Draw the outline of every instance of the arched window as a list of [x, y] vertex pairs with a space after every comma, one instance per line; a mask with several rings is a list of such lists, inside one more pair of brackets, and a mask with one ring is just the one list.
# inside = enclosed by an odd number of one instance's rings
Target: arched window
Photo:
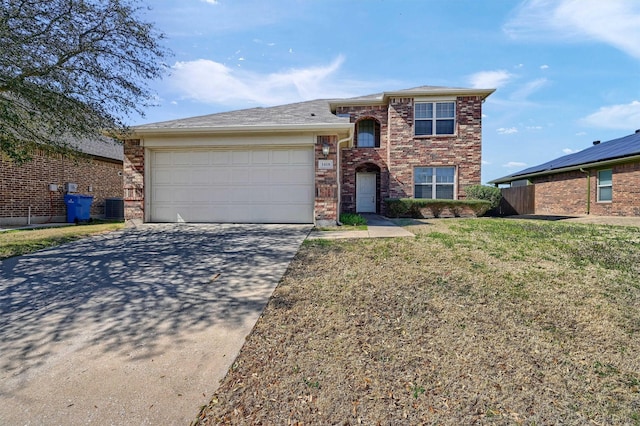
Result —
[[370, 119], [364, 119], [357, 122], [356, 131], [356, 144], [358, 148], [369, 147], [371, 148], [376, 147], [380, 147], [380, 124], [377, 120], [369, 118]]

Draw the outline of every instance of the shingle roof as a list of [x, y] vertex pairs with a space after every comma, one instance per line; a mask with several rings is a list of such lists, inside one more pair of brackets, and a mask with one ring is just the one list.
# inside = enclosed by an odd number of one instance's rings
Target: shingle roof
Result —
[[349, 119], [336, 116], [330, 112], [329, 100], [314, 100], [305, 102], [269, 107], [259, 107], [175, 120], [147, 124], [134, 127], [134, 131], [152, 129], [184, 129], [226, 127], [266, 126], [279, 125], [306, 125], [329, 124], [342, 124], [349, 123]]
[[124, 156], [123, 144], [107, 137], [101, 137], [93, 139], [70, 139], [66, 142], [79, 152], [93, 156], [122, 161]]
[[485, 97], [492, 93], [495, 89], [470, 89], [435, 86], [422, 86], [414, 88], [344, 99], [322, 99], [270, 107], [262, 107], [232, 111], [194, 117], [146, 124], [133, 127], [134, 132], [149, 132], [176, 131], [182, 129], [196, 131], [200, 129], [225, 129], [229, 128], [246, 129], [273, 126], [312, 126], [349, 125], [349, 118], [339, 117], [332, 113], [332, 105], [355, 103], [376, 103], [385, 101], [386, 96], [409, 96], [443, 94], [475, 94]]
[[526, 177], [534, 175], [541, 175], [552, 173], [557, 170], [566, 168], [586, 166], [590, 164], [611, 160], [620, 159], [631, 156], [640, 155], [640, 131], [636, 133], [616, 139], [594, 145], [581, 151], [563, 156], [539, 165], [527, 168], [516, 173], [488, 182], [493, 184], [506, 183]]

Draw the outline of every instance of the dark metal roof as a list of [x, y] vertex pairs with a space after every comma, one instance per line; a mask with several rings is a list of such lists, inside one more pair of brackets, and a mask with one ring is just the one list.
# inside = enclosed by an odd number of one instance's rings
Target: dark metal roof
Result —
[[506, 183], [531, 176], [549, 174], [560, 169], [564, 169], [573, 167], [576, 168], [605, 161], [620, 159], [631, 156], [640, 155], [640, 131], [636, 133], [623, 137], [594, 145], [581, 151], [563, 156], [539, 165], [531, 167], [501, 178], [488, 182], [492, 184]]

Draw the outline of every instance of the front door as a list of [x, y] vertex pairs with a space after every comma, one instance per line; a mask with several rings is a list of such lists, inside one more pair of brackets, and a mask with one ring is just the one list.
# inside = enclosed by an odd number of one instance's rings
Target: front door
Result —
[[356, 173], [356, 211], [360, 213], [376, 213], [376, 173]]

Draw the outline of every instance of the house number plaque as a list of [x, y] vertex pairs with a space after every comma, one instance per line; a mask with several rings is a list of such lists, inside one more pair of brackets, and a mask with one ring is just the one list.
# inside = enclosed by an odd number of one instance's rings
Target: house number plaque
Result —
[[318, 169], [324, 170], [328, 170], [333, 169], [334, 165], [334, 164], [333, 160], [318, 160]]

